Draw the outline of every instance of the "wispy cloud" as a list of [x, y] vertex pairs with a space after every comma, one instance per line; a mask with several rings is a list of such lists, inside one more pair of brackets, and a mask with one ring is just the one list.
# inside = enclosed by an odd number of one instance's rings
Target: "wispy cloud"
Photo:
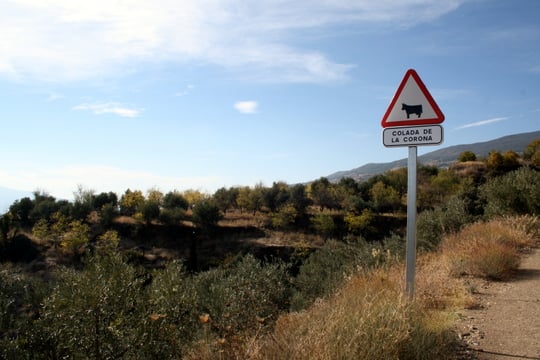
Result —
[[122, 1], [96, 0], [83, 2], [68, 0], [12, 0], [3, 4], [0, 16], [0, 32], [3, 36], [0, 51], [0, 75], [20, 79], [33, 79], [61, 82], [92, 78], [98, 76], [118, 76], [142, 67], [147, 62], [185, 63], [192, 62], [216, 64], [255, 78], [257, 74], [263, 74], [262, 80], [289, 82], [328, 82], [345, 80], [353, 64], [343, 64], [329, 58], [327, 54], [311, 49], [299, 48], [294, 45], [297, 36], [307, 30], [325, 30], [325, 34], [331, 34], [331, 26], [349, 23], [403, 27], [435, 19], [458, 8], [465, 0], [439, 0], [366, 1], [344, 0], [335, 1], [319, 0], [299, 0], [285, 5], [282, 1], [219, 0], [211, 1], [187, 0], [157, 0], [150, 2], [143, 0]]
[[458, 127], [455, 129], [463, 129], [467, 128], [483, 126], [495, 123], [506, 120], [509, 118], [507, 117], [496, 117], [498, 118], [494, 118], [480, 121], [463, 125], [463, 126]]
[[130, 108], [117, 103], [111, 102], [104, 103], [85, 103], [77, 105], [71, 109], [76, 110], [90, 111], [96, 115], [107, 114], [107, 113], [117, 115], [123, 117], [133, 118], [139, 116], [142, 110], [134, 108]]
[[256, 113], [258, 108], [258, 103], [255, 101], [250, 101], [252, 100], [248, 101], [241, 101], [237, 102], [234, 104], [234, 108], [241, 113], [246, 114], [252, 114]]

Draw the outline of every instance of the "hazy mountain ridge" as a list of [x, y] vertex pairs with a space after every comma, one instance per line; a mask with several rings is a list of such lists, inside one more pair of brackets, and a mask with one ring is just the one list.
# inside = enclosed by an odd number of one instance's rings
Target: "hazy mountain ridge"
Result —
[[[422, 164], [432, 164], [442, 168], [454, 163], [461, 153], [468, 150], [472, 151], [479, 157], [486, 157], [491, 150], [503, 151], [511, 150], [522, 153], [526, 146], [536, 139], [540, 139], [540, 131], [533, 132], [516, 134], [507, 136], [484, 142], [451, 146], [433, 151], [418, 157], [418, 162]], [[407, 165], [407, 157], [396, 161], [381, 163], [371, 163], [349, 170], [336, 172], [326, 177], [331, 181], [336, 182], [344, 177], [348, 177], [358, 180], [364, 180], [376, 175], [395, 168], [404, 167]], [[32, 192], [12, 189], [0, 186], [0, 212], [4, 213], [14, 201], [26, 197], [32, 197]]]
[[[490, 151], [496, 150], [502, 152], [512, 150], [518, 153], [522, 153], [526, 146], [536, 139], [540, 139], [540, 131], [530, 132], [510, 135], [488, 141], [469, 144], [456, 145], [436, 150], [420, 156], [418, 156], [418, 163], [434, 165], [440, 167], [446, 167], [455, 162], [461, 153], [465, 151], [471, 151], [475, 153], [477, 157], [487, 157]], [[345, 177], [349, 177], [358, 180], [364, 180], [381, 173], [393, 169], [407, 166], [407, 158], [385, 163], [369, 163], [359, 167], [349, 170], [337, 172], [327, 176], [330, 181], [336, 182]]]

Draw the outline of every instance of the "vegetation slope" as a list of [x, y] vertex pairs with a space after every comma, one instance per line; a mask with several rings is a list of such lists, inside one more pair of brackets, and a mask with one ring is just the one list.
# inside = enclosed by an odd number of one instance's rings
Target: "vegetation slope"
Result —
[[78, 189], [74, 202], [60, 201], [42, 192], [16, 201], [0, 219], [0, 357], [8, 359], [108, 358], [145, 359], [249, 359], [393, 359], [452, 358], [456, 352], [452, 323], [456, 308], [474, 305], [469, 295], [474, 291], [476, 278], [504, 279], [518, 266], [521, 253], [538, 241], [540, 204], [540, 139], [527, 146], [522, 153], [492, 151], [486, 159], [477, 159], [473, 152], [465, 151], [450, 169], [421, 166], [418, 175], [418, 262], [417, 291], [414, 301], [402, 296], [402, 285], [406, 191], [406, 170], [397, 169], [361, 182], [343, 178], [337, 185], [322, 178], [308, 185], [287, 185], [223, 188], [210, 195], [193, 191], [162, 193], [153, 188], [146, 193], [129, 189], [118, 199], [117, 194]]

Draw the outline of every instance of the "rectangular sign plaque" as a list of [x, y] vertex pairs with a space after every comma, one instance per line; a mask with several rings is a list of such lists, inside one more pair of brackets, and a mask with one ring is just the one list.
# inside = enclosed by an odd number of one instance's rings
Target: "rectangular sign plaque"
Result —
[[439, 125], [430, 125], [428, 126], [413, 126], [395, 127], [385, 128], [383, 131], [383, 142], [384, 146], [389, 147], [420, 146], [418, 145], [438, 145], [442, 143], [443, 139], [443, 128]]

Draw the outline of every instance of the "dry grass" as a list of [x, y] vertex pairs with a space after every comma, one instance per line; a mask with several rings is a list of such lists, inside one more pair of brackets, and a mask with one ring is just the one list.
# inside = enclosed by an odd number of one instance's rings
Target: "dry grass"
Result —
[[[458, 233], [449, 236], [444, 239], [442, 247], [443, 251], [450, 261], [451, 273], [456, 276], [469, 275], [497, 280], [507, 279], [519, 265], [522, 251], [535, 245], [536, 241], [534, 233], [526, 230], [530, 219], [522, 218], [492, 220], [486, 223], [481, 222], [473, 224], [465, 228]], [[522, 224], [515, 226], [511, 224]]]
[[219, 225], [225, 227], [260, 227], [267, 224], [268, 221], [267, 216], [261, 213], [244, 212], [236, 211], [228, 211], [223, 218], [219, 221]]
[[445, 311], [463, 308], [471, 308], [477, 305], [475, 300], [468, 288], [465, 279], [452, 276], [452, 268], [449, 258], [442, 253], [425, 253], [421, 255], [417, 261], [417, 267], [415, 293], [415, 300], [419, 303], [421, 307], [427, 309]]
[[372, 273], [354, 277], [332, 298], [317, 303], [307, 311], [284, 315], [278, 321], [273, 335], [264, 339], [260, 346], [256, 359], [413, 359], [445, 358], [446, 352], [451, 341], [448, 335], [449, 323], [436, 313], [422, 310], [416, 303], [408, 301], [403, 295], [400, 282], [396, 280], [395, 271], [378, 270]]
[[272, 333], [246, 335], [238, 346], [227, 350], [209, 351], [219, 343], [208, 341], [195, 351], [198, 355], [189, 359], [211, 359], [215, 358], [265, 360], [270, 359], [319, 360], [342, 359], [453, 359], [455, 336], [453, 332], [456, 310], [476, 306], [468, 282], [470, 278], [457, 276], [463, 274], [485, 277], [505, 278], [518, 265], [521, 251], [538, 243], [539, 218], [527, 216], [501, 219], [470, 225], [458, 233], [444, 238], [440, 251], [419, 255], [416, 266], [415, 300], [410, 301], [403, 295], [404, 277], [404, 264], [400, 263], [352, 276], [338, 292], [329, 298], [317, 302], [306, 311], [286, 313], [279, 318]]

